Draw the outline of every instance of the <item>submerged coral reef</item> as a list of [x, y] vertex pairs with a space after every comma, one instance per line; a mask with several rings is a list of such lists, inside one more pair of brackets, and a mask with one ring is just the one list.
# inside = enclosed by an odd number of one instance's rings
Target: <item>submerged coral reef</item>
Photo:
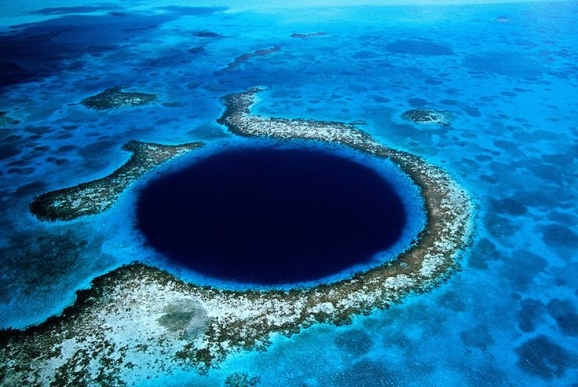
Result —
[[7, 112], [0, 111], [0, 126], [14, 125], [20, 123], [20, 121], [7, 116]]
[[243, 54], [235, 58], [233, 62], [229, 63], [225, 69], [225, 70], [230, 71], [237, 69], [240, 65], [256, 57], [262, 56], [266, 56], [282, 49], [280, 46], [275, 46], [270, 48], [264, 49], [255, 50], [255, 51]]
[[89, 108], [97, 110], [102, 110], [144, 105], [148, 104], [156, 100], [157, 96], [153, 94], [138, 92], [123, 92], [121, 87], [113, 87], [93, 96], [86, 98], [81, 101], [81, 104]]
[[436, 124], [444, 126], [450, 125], [452, 117], [451, 113], [447, 111], [443, 111], [431, 109], [413, 109], [407, 111], [402, 114], [402, 118], [413, 122], [419, 124]]

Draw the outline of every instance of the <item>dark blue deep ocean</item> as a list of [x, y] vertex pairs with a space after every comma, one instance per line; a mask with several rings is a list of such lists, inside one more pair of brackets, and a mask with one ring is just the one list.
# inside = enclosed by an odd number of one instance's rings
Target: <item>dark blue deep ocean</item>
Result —
[[[447, 171], [469, 192], [477, 207], [472, 245], [461, 258], [461, 270], [429, 293], [413, 295], [391, 309], [357, 317], [347, 326], [317, 325], [289, 338], [275, 336], [267, 351], [235, 354], [205, 376], [182, 370], [155, 381], [132, 380], [136, 386], [223, 386], [226, 376], [238, 371], [260, 379], [259, 386], [578, 386], [578, 32], [578, 1], [438, 5], [316, 5], [314, 1], [301, 6], [205, 1], [112, 2], [49, 1], [0, 1], [0, 328], [25, 328], [58, 314], [75, 300], [75, 291], [89, 286], [93, 278], [135, 260], [169, 270], [181, 278], [206, 285], [216, 282], [160, 255], [136, 227], [138, 195], [157, 180], [219, 153], [252, 146], [251, 139], [238, 138], [215, 121], [224, 112], [221, 97], [258, 85], [266, 86], [253, 109], [254, 114], [326, 121], [354, 122], [384, 145], [417, 155]], [[67, 222], [41, 222], [29, 212], [28, 206], [38, 194], [104, 177], [130, 158], [120, 147], [132, 139], [167, 144], [204, 141], [208, 148], [157, 168], [130, 186], [108, 212]], [[100, 111], [86, 108], [79, 101], [113, 87], [159, 95], [151, 105]], [[406, 110], [424, 108], [450, 111], [453, 117], [449, 126], [412, 124], [401, 117]], [[376, 171], [390, 177], [402, 197], [416, 195], [389, 166], [365, 160]], [[409, 208], [407, 224], [417, 230], [422, 222], [418, 210]], [[343, 157], [364, 158], [350, 151], [336, 150]], [[268, 283], [284, 282], [276, 277]]]
[[146, 185], [138, 192], [135, 216], [138, 230], [145, 236], [149, 245], [168, 258], [168, 264], [181, 266], [220, 281], [276, 286], [310, 282], [338, 275], [356, 265], [375, 265], [373, 257], [395, 245], [403, 235], [408, 215], [400, 194], [384, 177], [370, 167], [317, 148], [283, 147], [273, 146], [232, 147], [186, 165], [174, 172], [164, 174]]

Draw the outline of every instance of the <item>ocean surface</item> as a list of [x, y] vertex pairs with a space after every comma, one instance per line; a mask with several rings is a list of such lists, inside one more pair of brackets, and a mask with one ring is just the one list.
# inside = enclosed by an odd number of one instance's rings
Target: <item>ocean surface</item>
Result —
[[[120, 147], [129, 140], [174, 144], [201, 141], [225, 148], [247, 143], [216, 122], [223, 112], [222, 97], [257, 85], [266, 86], [252, 112], [261, 115], [354, 123], [384, 145], [420, 156], [450, 173], [470, 194], [477, 205], [472, 243], [461, 259], [461, 270], [429, 293], [412, 295], [390, 309], [356, 317], [350, 326], [317, 325], [290, 337], [274, 337], [267, 351], [235, 353], [205, 376], [190, 370], [175, 370], [163, 379], [129, 381], [138, 386], [218, 386], [232, 383], [231, 374], [248, 374], [248, 384], [267, 386], [578, 386], [578, 33], [578, 2], [378, 6], [347, 6], [243, 7], [171, 2], [75, 3], [33, 2], [20, 6], [1, 0], [6, 9], [0, 19], [0, 328], [21, 328], [40, 323], [74, 302], [76, 290], [88, 287], [93, 278], [135, 260], [168, 270], [187, 281], [203, 280], [172, 264], [145, 244], [134, 224], [137, 192], [147, 181], [171, 169], [171, 163], [157, 168], [129, 187], [109, 211], [67, 222], [41, 222], [29, 212], [29, 205], [39, 194], [107, 176], [131, 156]], [[88, 109], [79, 102], [114, 86], [126, 92], [154, 93], [159, 97], [151, 104], [107, 110]], [[410, 109], [436, 109], [452, 116], [449, 125], [412, 123], [401, 116]]]

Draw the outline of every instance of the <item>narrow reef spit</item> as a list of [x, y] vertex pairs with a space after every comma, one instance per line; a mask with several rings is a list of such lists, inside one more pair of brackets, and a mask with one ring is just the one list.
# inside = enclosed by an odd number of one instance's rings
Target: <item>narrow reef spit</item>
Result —
[[235, 70], [244, 63], [247, 62], [253, 58], [261, 56], [265, 56], [281, 50], [281, 46], [276, 46], [266, 49], [261, 49], [251, 52], [243, 54], [235, 58], [235, 60], [227, 65], [227, 67], [223, 70], [230, 71]]
[[30, 210], [39, 220], [54, 221], [63, 221], [72, 220], [81, 216], [98, 214], [110, 208], [117, 200], [120, 194], [132, 183], [151, 169], [173, 158], [203, 146], [203, 143], [197, 142], [174, 146], [151, 143], [145, 143], [134, 140], [125, 144], [121, 149], [134, 153], [126, 163], [109, 175], [103, 178], [80, 184], [76, 186], [48, 192], [37, 197], [30, 205]]
[[235, 134], [247, 137], [267, 137], [277, 139], [303, 139], [337, 143], [383, 159], [389, 159], [410, 176], [421, 191], [425, 202], [426, 220], [425, 228], [414, 242], [394, 260], [347, 279], [308, 288], [295, 288], [290, 290], [236, 291], [186, 283], [161, 270], [138, 263], [123, 266], [94, 280], [90, 289], [79, 291], [76, 303], [59, 316], [48, 319], [45, 323], [23, 330], [5, 330], [0, 333], [0, 384], [55, 385], [118, 384], [159, 377], [175, 370], [193, 367], [202, 373], [219, 364], [228, 354], [242, 350], [266, 349], [272, 334], [292, 335], [316, 323], [348, 324], [353, 316], [387, 308], [409, 294], [427, 291], [446, 279], [457, 268], [460, 255], [471, 240], [473, 209], [469, 196], [447, 173], [416, 156], [386, 147], [361, 130], [345, 123], [268, 117], [253, 115], [249, 109], [261, 88], [252, 88], [246, 92], [224, 96], [225, 112], [218, 121]]

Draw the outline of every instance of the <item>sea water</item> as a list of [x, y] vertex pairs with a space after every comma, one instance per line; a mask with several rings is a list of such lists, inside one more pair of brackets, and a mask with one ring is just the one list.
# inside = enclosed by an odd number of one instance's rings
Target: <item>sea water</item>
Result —
[[[462, 271], [429, 293], [412, 296], [390, 309], [355, 318], [351, 326], [315, 326], [291, 337], [274, 337], [267, 352], [235, 354], [206, 376], [182, 370], [148, 385], [222, 385], [233, 373], [244, 373], [264, 386], [421, 386], [538, 385], [567, 386], [577, 382], [578, 315], [577, 310], [578, 186], [577, 181], [578, 39], [574, 31], [578, 13], [577, 2], [538, 2], [514, 4], [369, 6], [237, 7], [233, 4], [204, 4], [198, 7], [176, 3], [91, 5], [66, 2], [58, 5], [35, 2], [18, 9], [11, 3], [2, 17], [0, 111], [5, 112], [0, 130], [1, 228], [0, 326], [21, 328], [60, 313], [94, 277], [134, 260], [152, 264], [159, 260], [145, 251], [142, 238], [131, 223], [137, 184], [124, 193], [109, 212], [68, 222], [41, 223], [27, 211], [35, 195], [102, 177], [112, 172], [130, 157], [119, 146], [131, 139], [173, 144], [192, 141], [237, 140], [214, 120], [224, 111], [219, 98], [260, 84], [267, 87], [252, 112], [278, 117], [363, 123], [359, 127], [387, 146], [415, 154], [448, 171], [477, 201], [476, 227], [473, 243], [462, 260]], [[160, 95], [158, 104], [110, 111], [89, 110], [79, 103], [85, 98], [113, 86]], [[450, 112], [453, 118], [449, 126], [412, 124], [401, 117], [412, 108], [429, 108]]]

